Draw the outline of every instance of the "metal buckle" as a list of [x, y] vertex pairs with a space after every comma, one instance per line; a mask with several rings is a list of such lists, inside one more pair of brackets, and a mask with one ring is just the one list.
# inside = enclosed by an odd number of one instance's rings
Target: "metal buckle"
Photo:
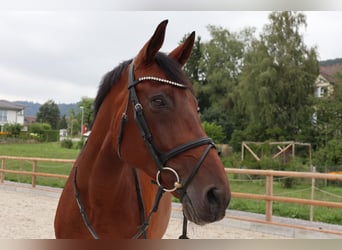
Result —
[[138, 112], [142, 110], [143, 110], [143, 108], [141, 104], [140, 103], [136, 103], [138, 104], [134, 104], [136, 105], [134, 106], [136, 111]]
[[[162, 170], [158, 170], [157, 174], [156, 175], [156, 182], [158, 186], [163, 188], [163, 191], [168, 192], [173, 192], [182, 187], [182, 183], [181, 185], [179, 177], [177, 173], [174, 169], [168, 167], [164, 167]], [[170, 189], [165, 188], [161, 185], [159, 180], [161, 172], [162, 171], [168, 171], [172, 173], [173, 173], [176, 178], [176, 181], [174, 183], [174, 187]]]

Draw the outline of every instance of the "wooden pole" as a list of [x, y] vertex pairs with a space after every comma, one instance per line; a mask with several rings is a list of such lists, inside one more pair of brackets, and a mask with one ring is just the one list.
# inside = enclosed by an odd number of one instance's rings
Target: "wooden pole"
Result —
[[[270, 197], [274, 196], [273, 195], [273, 176], [271, 175], [267, 175], [266, 178], [266, 195]], [[272, 204], [273, 206], [273, 201], [269, 199], [266, 199], [266, 212], [265, 210], [266, 216], [266, 221], [270, 222], [271, 220], [272, 222], [272, 209], [273, 211]]]
[[260, 158], [255, 154], [251, 148], [248, 148], [250, 147], [246, 144], [244, 145], [245, 147], [257, 161], [260, 161]]
[[[311, 180], [311, 200], [314, 200], [315, 186], [315, 180], [314, 176]], [[310, 205], [310, 221], [313, 221], [314, 217], [314, 206], [312, 205]], [[312, 172], [315, 173], [316, 171], [316, 167], [312, 166]]]
[[292, 146], [292, 161], [295, 157], [295, 145], [296, 145], [293, 141]]
[[[32, 172], [35, 173], [37, 172], [37, 160], [34, 160], [33, 163], [32, 168]], [[33, 188], [36, 187], [36, 175], [32, 175], [32, 186]]]
[[282, 148], [281, 149], [279, 152], [274, 155], [273, 156], [272, 158], [274, 159], [278, 157], [280, 155], [286, 152], [286, 150], [287, 150], [293, 145], [291, 144], [287, 145], [286, 147]]
[[312, 165], [313, 167], [312, 162], [312, 149], [311, 144], [308, 145], [309, 151], [309, 160], [310, 168], [312, 171]]
[[[0, 177], [0, 183], [3, 183], [5, 178], [5, 172], [1, 172]], [[5, 159], [2, 159], [1, 168], [3, 171], [5, 168]]]

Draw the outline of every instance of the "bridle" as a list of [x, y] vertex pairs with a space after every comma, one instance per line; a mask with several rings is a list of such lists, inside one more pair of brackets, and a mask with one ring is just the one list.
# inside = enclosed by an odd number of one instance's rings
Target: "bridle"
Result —
[[[164, 192], [172, 192], [176, 191], [179, 193], [181, 202], [185, 195], [187, 188], [197, 173], [203, 162], [211, 149], [216, 147], [211, 138], [205, 137], [194, 140], [178, 146], [167, 152], [161, 152], [156, 145], [153, 139], [152, 134], [145, 119], [143, 111], [143, 107], [138, 98], [135, 87], [139, 84], [145, 81], [151, 81], [162, 84], [167, 84], [171, 86], [184, 89], [189, 88], [185, 85], [177, 82], [151, 76], [141, 77], [135, 80], [134, 73], [134, 59], [129, 66], [128, 81], [128, 87], [129, 95], [125, 110], [121, 119], [117, 141], [117, 153], [120, 159], [121, 157], [120, 147], [123, 139], [123, 134], [124, 126], [129, 117], [127, 115], [130, 101], [132, 105], [135, 121], [141, 133], [141, 135], [155, 162], [157, 167], [157, 172], [155, 181], [152, 182], [158, 186], [158, 190], [155, 197], [154, 205], [146, 218], [143, 203], [140, 187], [139, 180], [136, 170], [134, 170], [135, 180], [136, 180], [139, 203], [141, 210], [141, 217], [142, 223], [138, 230], [137, 234], [133, 238], [138, 238], [142, 235], [146, 236], [146, 232], [153, 213], [157, 211], [160, 200]], [[166, 166], [166, 163], [172, 158], [186, 151], [199, 147], [204, 145], [208, 145], [207, 146], [190, 174], [186, 179], [182, 180], [174, 169]], [[94, 238], [98, 238], [97, 234], [91, 226], [78, 192], [76, 182], [77, 166], [75, 167], [74, 182], [74, 194], [85, 224], [91, 234]], [[176, 180], [172, 188], [165, 188], [162, 184], [160, 180], [161, 173], [166, 171], [174, 175]], [[186, 233], [186, 227], [187, 221], [184, 215], [183, 233], [179, 238], [187, 238]]]

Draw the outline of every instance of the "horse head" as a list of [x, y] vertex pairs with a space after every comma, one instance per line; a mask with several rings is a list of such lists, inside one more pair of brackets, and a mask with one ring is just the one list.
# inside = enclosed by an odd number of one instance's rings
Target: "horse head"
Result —
[[120, 128], [116, 125], [118, 132], [118, 150], [121, 160], [143, 171], [165, 190], [181, 200], [185, 216], [196, 224], [204, 224], [222, 219], [230, 200], [230, 191], [228, 179], [222, 163], [211, 139], [206, 134], [202, 126], [198, 111], [198, 104], [195, 97], [193, 87], [182, 68], [190, 56], [194, 44], [195, 36], [194, 32], [170, 53], [166, 54], [159, 52], [164, 40], [167, 21], [163, 21], [156, 29], [153, 35], [145, 44], [125, 72], [127, 73], [128, 89], [125, 99], [126, 106], [122, 105], [123, 118]]

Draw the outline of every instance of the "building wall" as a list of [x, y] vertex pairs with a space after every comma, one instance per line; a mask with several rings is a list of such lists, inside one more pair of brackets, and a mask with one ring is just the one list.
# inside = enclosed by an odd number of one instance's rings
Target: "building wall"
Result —
[[[20, 125], [24, 125], [24, 116], [23, 111], [19, 111], [7, 110], [1, 110], [2, 114], [2, 118], [0, 122], [0, 125], [3, 125], [7, 123], [11, 123], [11, 124], [15, 123], [19, 123]], [[6, 115], [3, 114], [5, 113]], [[6, 121], [5, 119], [6, 116]]]
[[318, 97], [328, 96], [332, 94], [333, 92], [333, 85], [321, 75], [319, 75], [316, 80], [315, 85], [316, 90], [315, 91], [315, 96]]

